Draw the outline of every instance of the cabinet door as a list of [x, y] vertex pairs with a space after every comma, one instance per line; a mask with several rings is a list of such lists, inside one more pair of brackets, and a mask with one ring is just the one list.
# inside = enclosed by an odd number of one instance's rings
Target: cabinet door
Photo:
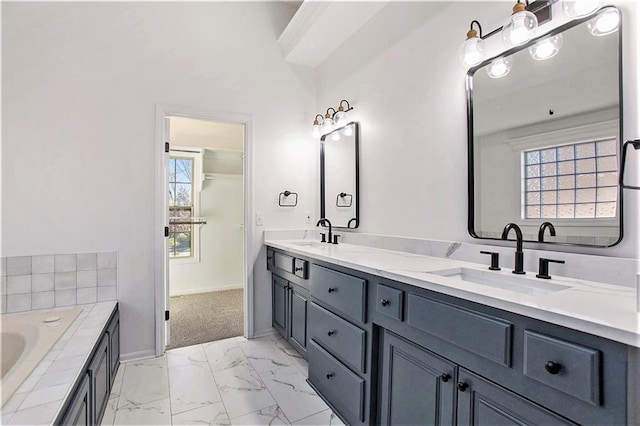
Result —
[[112, 386], [118, 369], [120, 356], [120, 352], [119, 325], [119, 314], [117, 311], [116, 314], [109, 325], [107, 331], [108, 336], [109, 340], [109, 365], [110, 383], [110, 387]]
[[109, 354], [108, 335], [104, 334], [96, 352], [89, 366], [88, 371], [91, 381], [91, 396], [93, 411], [93, 420], [92, 424], [100, 424], [110, 393], [110, 387]]
[[308, 294], [305, 290], [292, 285], [290, 285], [289, 299], [290, 317], [291, 330], [289, 342], [300, 352], [304, 355], [306, 354], [307, 338], [307, 304]]
[[434, 354], [385, 330], [383, 340], [382, 385], [380, 411], [380, 423], [387, 425], [452, 425], [454, 421], [455, 384], [456, 366]]
[[542, 407], [535, 404], [507, 390], [468, 371], [460, 368], [458, 388], [458, 425], [465, 425], [487, 426], [504, 425], [529, 425], [533, 424], [544, 425], [571, 425], [575, 424]]
[[86, 372], [80, 383], [64, 416], [60, 424], [74, 426], [78, 425], [87, 426], [92, 424], [91, 417], [90, 390], [90, 378]]
[[283, 337], [288, 338], [287, 331], [288, 327], [287, 314], [287, 304], [288, 282], [277, 275], [272, 275], [272, 280], [273, 284], [272, 289], [273, 304], [272, 302], [273, 316], [273, 326]]

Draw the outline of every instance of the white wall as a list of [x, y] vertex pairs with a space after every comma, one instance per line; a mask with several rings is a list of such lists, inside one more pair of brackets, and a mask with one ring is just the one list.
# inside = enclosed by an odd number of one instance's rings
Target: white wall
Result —
[[[473, 241], [467, 232], [467, 151], [465, 75], [467, 71], [458, 64], [457, 54], [472, 19], [479, 19], [486, 33], [502, 25], [509, 14], [511, 5], [504, 2], [401, 2], [388, 4], [318, 68], [318, 109], [334, 105], [341, 99], [349, 99], [361, 123], [361, 232], [450, 240]], [[639, 104], [638, 12], [636, 2], [619, 2], [623, 12], [624, 122], [624, 136], [628, 139], [640, 135]], [[608, 249], [567, 249], [573, 251], [613, 256], [637, 257], [639, 244], [637, 219], [640, 215], [637, 192], [627, 191], [625, 195], [625, 237], [621, 245]], [[499, 53], [500, 35], [487, 39], [489, 57]], [[558, 2], [553, 27], [563, 22]]]
[[[118, 290], [122, 322], [122, 353], [129, 357], [154, 353], [154, 237], [161, 229], [154, 229], [155, 125], [154, 116], [156, 104], [180, 105], [206, 111], [245, 114], [253, 117], [254, 210], [264, 213], [266, 227], [304, 227], [305, 211], [316, 211], [317, 152], [309, 134], [311, 120], [315, 113], [314, 72], [284, 63], [276, 40], [294, 10], [284, 2], [141, 3], [73, 2], [69, 3], [2, 3], [2, 144], [2, 251], [4, 256], [111, 251], [119, 251]], [[258, 256], [262, 241], [261, 228], [256, 228], [253, 244], [249, 249], [255, 264], [255, 329], [262, 332], [271, 326], [270, 290], [263, 253]], [[299, 207], [282, 214], [277, 207], [277, 195], [285, 186], [300, 193]]]

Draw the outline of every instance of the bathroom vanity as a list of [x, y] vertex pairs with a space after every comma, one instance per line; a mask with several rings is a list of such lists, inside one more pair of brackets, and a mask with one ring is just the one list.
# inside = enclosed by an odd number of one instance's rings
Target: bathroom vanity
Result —
[[[540, 280], [530, 273], [525, 277], [514, 277], [509, 268], [494, 272], [481, 265], [460, 261], [345, 244], [337, 246], [310, 241], [267, 241], [268, 268], [272, 273], [274, 326], [309, 362], [309, 383], [347, 424], [634, 424], [638, 423], [640, 336], [636, 310], [619, 304], [629, 290], [614, 286], [564, 278]], [[610, 314], [611, 308], [618, 310], [618, 316]]]

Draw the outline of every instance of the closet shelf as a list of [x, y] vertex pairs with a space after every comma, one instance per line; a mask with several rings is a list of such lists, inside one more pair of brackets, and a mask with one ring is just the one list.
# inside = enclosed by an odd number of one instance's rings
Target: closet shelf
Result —
[[175, 217], [173, 218], [169, 218], [169, 225], [203, 225], [207, 224], [207, 219], [203, 217]]
[[202, 176], [202, 180], [209, 180], [227, 178], [240, 178], [244, 175], [241, 174], [225, 173], [203, 173]]

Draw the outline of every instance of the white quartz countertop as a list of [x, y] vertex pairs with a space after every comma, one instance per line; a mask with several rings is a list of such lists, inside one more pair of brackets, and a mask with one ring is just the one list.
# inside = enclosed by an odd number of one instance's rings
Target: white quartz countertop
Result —
[[70, 395], [76, 380], [84, 370], [82, 370], [116, 306], [116, 301], [97, 303], [34, 311], [32, 312], [43, 312], [61, 310], [72, 308], [81, 308], [82, 310], [62, 336], [2, 408], [0, 412], [1, 424], [27, 424], [31, 425], [52, 424], [58, 415], [66, 400]]
[[265, 245], [272, 247], [411, 285], [567, 327], [640, 348], [640, 315], [636, 310], [636, 290], [631, 288], [571, 278], [555, 276], [551, 265], [552, 280], [543, 280], [535, 278], [537, 271], [527, 271], [526, 279], [540, 281], [542, 285], [559, 285], [568, 287], [562, 290], [536, 295], [523, 293], [514, 288], [513, 290], [465, 281], [454, 277], [446, 277], [434, 274], [434, 272], [457, 268], [469, 268], [491, 277], [506, 280], [519, 278], [511, 273], [511, 267], [503, 267], [501, 271], [489, 271], [485, 265], [456, 260], [348, 244], [319, 244], [304, 240], [266, 240]]

